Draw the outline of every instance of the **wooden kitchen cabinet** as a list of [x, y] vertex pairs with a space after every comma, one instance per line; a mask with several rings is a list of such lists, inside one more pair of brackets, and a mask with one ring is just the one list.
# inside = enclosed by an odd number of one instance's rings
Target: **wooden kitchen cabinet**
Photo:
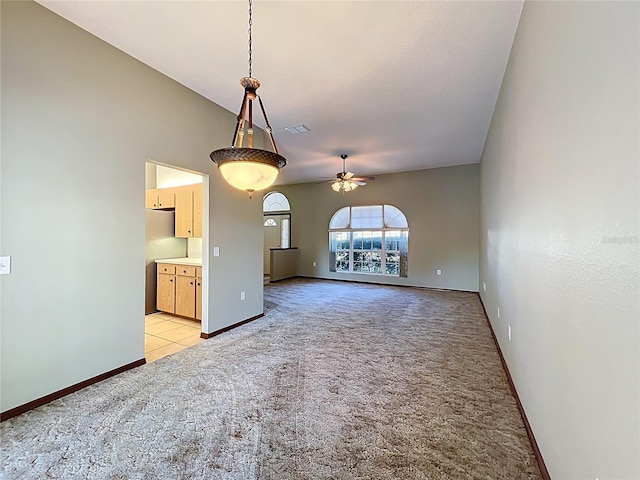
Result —
[[200, 238], [202, 237], [202, 225], [203, 221], [202, 208], [202, 184], [196, 184], [192, 185], [193, 189], [193, 237]]
[[175, 225], [175, 236], [185, 238], [202, 238], [202, 183], [175, 188], [175, 210], [176, 214]]
[[179, 315], [192, 318], [196, 318], [196, 277], [192, 276], [176, 275], [176, 290], [175, 313]]
[[197, 266], [196, 271], [196, 319], [202, 320], [202, 268]]
[[157, 293], [156, 306], [158, 310], [172, 313], [175, 311], [176, 289], [175, 287], [176, 279], [175, 273], [162, 273], [159, 268], [157, 276]]
[[[185, 317], [201, 320], [201, 267], [158, 263], [157, 266], [157, 309], [164, 312], [171, 313]], [[200, 293], [197, 292], [200, 287]], [[200, 278], [196, 277], [200, 274]]]
[[146, 208], [150, 209], [167, 210], [175, 210], [175, 237], [184, 238], [202, 238], [202, 183], [171, 188], [150, 189], [146, 191]]
[[153, 209], [171, 209], [175, 208], [175, 192], [173, 188], [168, 188], [166, 189], [151, 189], [146, 191], [146, 208]]

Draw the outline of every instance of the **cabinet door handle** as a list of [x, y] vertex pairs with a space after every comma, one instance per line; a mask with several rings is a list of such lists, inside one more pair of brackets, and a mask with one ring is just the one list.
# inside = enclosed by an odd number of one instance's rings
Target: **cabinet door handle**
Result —
[[170, 282], [173, 282], [173, 279], [170, 279]]
[[193, 285], [193, 282], [190, 282], [190, 285]]

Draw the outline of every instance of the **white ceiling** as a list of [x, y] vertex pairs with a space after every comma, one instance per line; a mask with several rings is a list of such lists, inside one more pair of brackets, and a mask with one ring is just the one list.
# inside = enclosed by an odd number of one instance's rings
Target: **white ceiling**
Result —
[[[317, 181], [322, 177], [333, 177], [341, 168], [340, 153], [348, 153], [347, 168], [361, 176], [479, 162], [523, 4], [521, 0], [505, 1], [280, 1], [253, 0], [253, 76], [262, 82], [260, 92], [279, 148], [288, 161], [277, 183], [282, 184]], [[39, 3], [173, 79], [237, 114], [244, 91], [237, 81], [248, 73], [247, 46], [248, 3], [244, 1], [149, 1], [61, 1], [39, 0]], [[303, 123], [312, 130], [306, 134], [290, 135], [283, 128]], [[229, 142], [233, 133], [230, 125]]]

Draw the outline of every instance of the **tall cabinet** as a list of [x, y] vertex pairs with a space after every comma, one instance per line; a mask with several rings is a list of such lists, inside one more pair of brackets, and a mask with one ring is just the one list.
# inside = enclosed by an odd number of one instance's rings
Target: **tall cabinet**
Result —
[[175, 236], [185, 238], [197, 238], [202, 237], [202, 184], [196, 184], [175, 188], [175, 201], [176, 223]]

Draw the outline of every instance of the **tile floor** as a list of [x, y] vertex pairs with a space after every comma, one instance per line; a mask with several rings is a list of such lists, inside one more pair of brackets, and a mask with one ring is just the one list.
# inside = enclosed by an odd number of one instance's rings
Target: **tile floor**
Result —
[[201, 325], [200, 321], [192, 320], [174, 316], [166, 313], [159, 312], [145, 316], [145, 354], [146, 362], [150, 363], [160, 358], [177, 352], [183, 349], [194, 345], [204, 340], [200, 338], [201, 329]]

